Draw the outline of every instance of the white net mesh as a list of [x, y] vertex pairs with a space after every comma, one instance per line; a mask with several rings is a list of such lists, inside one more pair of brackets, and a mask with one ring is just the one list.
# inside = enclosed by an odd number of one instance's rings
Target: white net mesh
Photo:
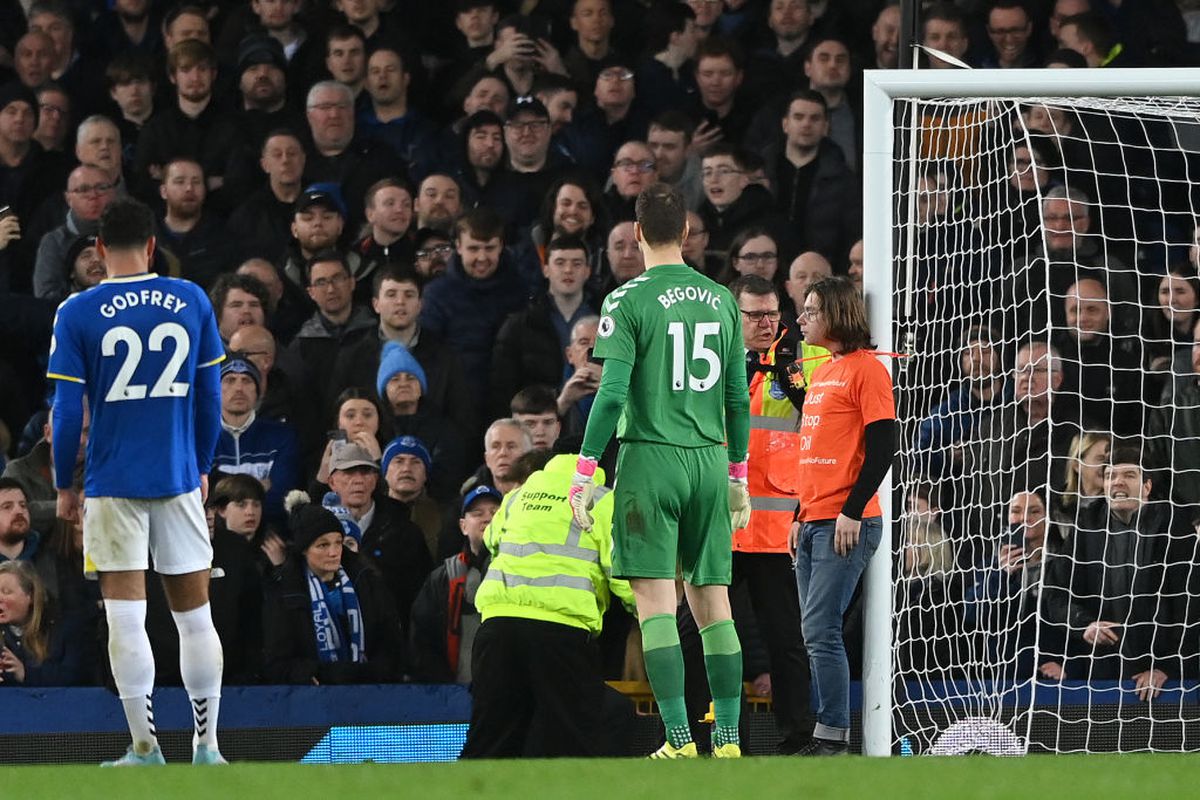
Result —
[[[895, 475], [894, 734], [896, 750], [922, 752], [1126, 751], [1200, 749], [1200, 704], [1197, 691], [1200, 572], [1196, 556], [1200, 474], [1200, 346], [1193, 348], [1200, 303], [1193, 250], [1197, 200], [1191, 177], [1200, 167], [1200, 100], [1190, 98], [966, 99], [898, 100], [895, 109], [897, 158], [893, 179], [895, 278], [894, 340], [907, 354], [895, 370], [902, 453]], [[1164, 690], [1147, 701], [1144, 683]]]

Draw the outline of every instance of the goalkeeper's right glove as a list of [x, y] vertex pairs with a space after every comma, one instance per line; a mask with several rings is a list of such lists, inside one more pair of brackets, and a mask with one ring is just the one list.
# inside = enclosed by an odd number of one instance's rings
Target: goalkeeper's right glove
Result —
[[593, 477], [597, 467], [597, 460], [581, 455], [577, 461], [577, 465], [568, 494], [568, 500], [571, 507], [574, 520], [584, 531], [591, 531], [594, 521], [590, 511], [594, 504], [593, 499], [595, 488]]
[[748, 466], [746, 461], [729, 464], [729, 503], [732, 527], [734, 531], [743, 528], [749, 523], [751, 512], [750, 496], [748, 490]]

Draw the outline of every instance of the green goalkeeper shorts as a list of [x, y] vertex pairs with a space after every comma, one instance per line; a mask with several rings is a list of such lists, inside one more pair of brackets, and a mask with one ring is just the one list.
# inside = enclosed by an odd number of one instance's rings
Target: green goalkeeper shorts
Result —
[[613, 509], [613, 574], [622, 578], [653, 578], [674, 579], [680, 569], [685, 580], [692, 585], [729, 584], [731, 580], [732, 534], [728, 495], [728, 458], [725, 446], [693, 448], [642, 442], [631, 442], [620, 445]]

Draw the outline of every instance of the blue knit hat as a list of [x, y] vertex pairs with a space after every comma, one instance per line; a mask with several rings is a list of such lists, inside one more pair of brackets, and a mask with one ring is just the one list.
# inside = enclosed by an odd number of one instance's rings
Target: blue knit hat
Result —
[[221, 379], [232, 373], [246, 374], [251, 378], [256, 387], [256, 391], [261, 392], [261, 374], [256, 365], [241, 351], [232, 351], [227, 353], [227, 358], [221, 363], [220, 372]]
[[387, 446], [384, 451], [381, 464], [381, 470], [385, 476], [392, 460], [400, 454], [413, 455], [423, 462], [428, 474], [432, 466], [432, 459], [429, 451], [425, 445], [419, 438], [409, 435], [405, 435], [392, 440]]
[[427, 394], [428, 390], [425, 372], [406, 346], [396, 341], [389, 341], [384, 345], [381, 355], [380, 364], [377, 376], [377, 387], [378, 395], [381, 400], [386, 399], [386, 387], [391, 378], [395, 375], [402, 372], [414, 375], [420, 384], [423, 395]]

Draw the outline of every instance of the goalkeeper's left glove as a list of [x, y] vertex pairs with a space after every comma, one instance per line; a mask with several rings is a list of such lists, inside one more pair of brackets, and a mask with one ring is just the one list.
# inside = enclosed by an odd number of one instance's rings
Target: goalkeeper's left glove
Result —
[[729, 464], [729, 503], [732, 528], [736, 530], [743, 528], [749, 523], [751, 512], [750, 497], [747, 484], [748, 474], [748, 466], [746, 461]]
[[569, 502], [575, 522], [585, 531], [591, 531], [594, 521], [590, 511], [594, 503], [593, 499], [595, 488], [593, 477], [597, 467], [597, 460], [580, 455], [577, 461], [577, 466], [568, 495]]

